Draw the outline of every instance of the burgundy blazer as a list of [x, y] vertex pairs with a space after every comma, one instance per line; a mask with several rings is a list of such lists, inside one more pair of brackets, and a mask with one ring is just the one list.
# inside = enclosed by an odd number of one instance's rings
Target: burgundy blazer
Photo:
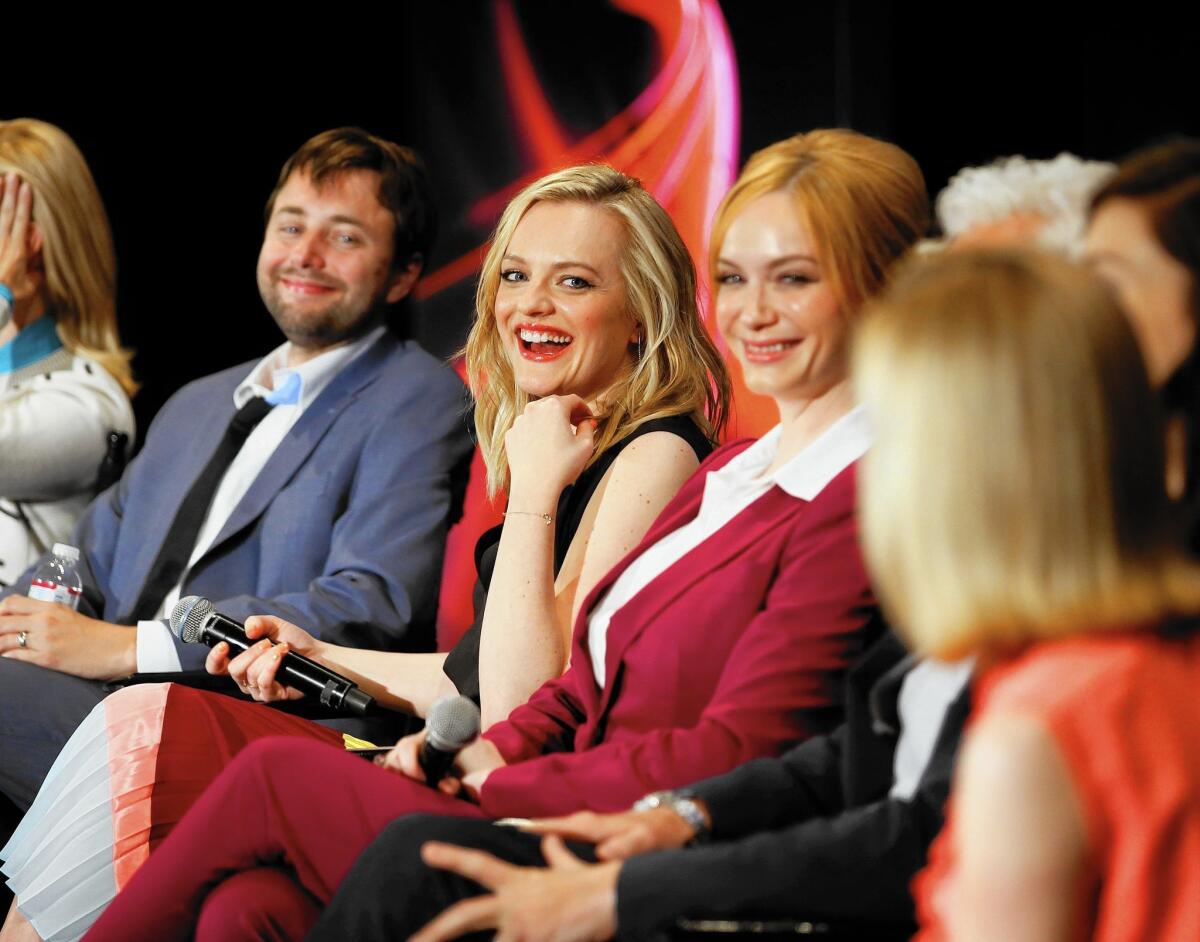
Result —
[[716, 533], [670, 567], [613, 615], [608, 630], [604, 690], [597, 687], [586, 641], [587, 613], [633, 560], [657, 540], [693, 519], [699, 511], [707, 472], [723, 466], [753, 443], [744, 439], [717, 450], [684, 485], [637, 546], [588, 595], [575, 626], [570, 668], [485, 733], [509, 764], [489, 774], [479, 800], [484, 811], [494, 817], [558, 815], [582, 809], [623, 810], [649, 791], [679, 787], [720, 773], [753, 758], [773, 755], [840, 722], [842, 674], [868, 641], [876, 606], [860, 555], [855, 512], [855, 467], [846, 467], [809, 503], [775, 486]]

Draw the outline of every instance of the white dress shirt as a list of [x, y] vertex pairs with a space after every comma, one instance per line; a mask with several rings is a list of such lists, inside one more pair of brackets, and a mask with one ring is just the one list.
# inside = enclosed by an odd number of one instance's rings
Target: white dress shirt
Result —
[[900, 723], [900, 734], [893, 758], [893, 783], [888, 796], [894, 799], [911, 800], [931, 758], [948, 709], [968, 682], [976, 660], [972, 657], [956, 662], [944, 662], [928, 658], [921, 661], [904, 676], [898, 698], [897, 707]]
[[[360, 355], [384, 333], [386, 327], [379, 327], [354, 342], [328, 350], [293, 368], [286, 367], [291, 343], [284, 343], [261, 361], [235, 390], [233, 398], [235, 409], [239, 409], [254, 396], [263, 396], [274, 406], [249, 435], [224, 475], [209, 507], [188, 563], [188, 569], [207, 552], [236, 507], [294, 424], [341, 370]], [[179, 599], [183, 579], [166, 596], [158, 611], [158, 620], [139, 621], [137, 628], [137, 668], [139, 672], [172, 672], [181, 670], [181, 664], [165, 619]]]
[[631, 563], [606, 592], [589, 616], [587, 642], [596, 681], [601, 690], [605, 684], [606, 631], [613, 615], [663, 572], [721, 529], [776, 485], [795, 498], [811, 502], [835, 476], [864, 454], [871, 441], [871, 429], [864, 409], [856, 407], [829, 427], [785, 465], [769, 476], [765, 473], [776, 457], [782, 436], [782, 426], [777, 426], [723, 467], [707, 473], [700, 509], [694, 520], [661, 538]]

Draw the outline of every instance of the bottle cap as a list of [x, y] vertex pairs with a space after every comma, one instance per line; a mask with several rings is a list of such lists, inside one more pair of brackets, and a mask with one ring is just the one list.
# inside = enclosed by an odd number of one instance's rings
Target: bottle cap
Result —
[[52, 549], [52, 554], [56, 557], [62, 558], [74, 563], [78, 562], [80, 555], [80, 550], [72, 545], [61, 543], [55, 543]]

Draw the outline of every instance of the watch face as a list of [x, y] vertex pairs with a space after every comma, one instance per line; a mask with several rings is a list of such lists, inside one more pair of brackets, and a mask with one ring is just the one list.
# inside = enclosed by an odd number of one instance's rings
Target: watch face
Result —
[[644, 811], [653, 810], [662, 806], [667, 803], [666, 798], [671, 793], [665, 792], [653, 792], [643, 797], [634, 803], [632, 811]]
[[654, 810], [661, 807], [666, 807], [684, 821], [695, 833], [695, 840], [703, 840], [708, 832], [707, 819], [695, 797], [693, 792], [665, 790], [649, 794], [638, 800], [633, 807], [633, 811], [640, 812]]

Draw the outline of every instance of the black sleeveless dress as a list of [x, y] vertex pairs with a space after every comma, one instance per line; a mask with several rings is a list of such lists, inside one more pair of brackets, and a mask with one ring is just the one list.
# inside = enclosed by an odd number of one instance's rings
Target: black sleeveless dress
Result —
[[[713, 445], [690, 416], [676, 415], [646, 422], [611, 447], [562, 492], [558, 503], [555, 521], [554, 554], [554, 571], [557, 575], [589, 502], [604, 475], [623, 449], [640, 436], [653, 432], [669, 432], [683, 439], [694, 451], [699, 461], [703, 461], [712, 451]], [[469, 697], [478, 704], [480, 700], [478, 665], [482, 623], [487, 594], [494, 568], [502, 526], [497, 526], [485, 532], [476, 543], [475, 558], [478, 577], [474, 590], [474, 622], [449, 654], [444, 665], [444, 671], [462, 695]]]

